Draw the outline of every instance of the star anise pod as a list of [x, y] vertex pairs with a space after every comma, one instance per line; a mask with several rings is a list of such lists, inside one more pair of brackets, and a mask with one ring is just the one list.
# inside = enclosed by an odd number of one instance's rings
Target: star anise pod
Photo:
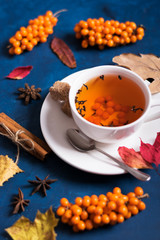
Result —
[[51, 188], [49, 184], [53, 183], [58, 180], [56, 179], [48, 179], [49, 175], [48, 176], [43, 179], [43, 180], [36, 176], [36, 179], [38, 180], [28, 180], [29, 183], [37, 185], [34, 189], [31, 194], [32, 195], [40, 190], [42, 190], [45, 196], [47, 196], [46, 191], [46, 189], [50, 189]]
[[35, 90], [35, 85], [32, 85], [30, 88], [29, 86], [26, 82], [25, 84], [25, 88], [18, 88], [19, 93], [20, 91], [19, 99], [25, 99], [25, 104], [28, 105], [28, 103], [29, 103], [31, 99], [36, 100], [39, 98], [41, 98], [41, 95], [38, 93], [41, 92], [41, 88], [36, 88]]
[[19, 210], [25, 211], [25, 210], [24, 206], [28, 206], [28, 205], [30, 201], [31, 200], [24, 200], [24, 196], [23, 193], [20, 188], [18, 190], [19, 192], [17, 197], [14, 197], [15, 201], [12, 203], [15, 205], [14, 209], [13, 214], [15, 214], [19, 212]]

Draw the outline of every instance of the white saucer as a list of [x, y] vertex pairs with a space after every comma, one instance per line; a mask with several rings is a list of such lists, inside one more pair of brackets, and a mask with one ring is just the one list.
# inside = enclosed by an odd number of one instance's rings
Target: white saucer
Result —
[[[43, 135], [46, 141], [55, 154], [59, 156], [63, 160], [67, 163], [75, 167], [84, 171], [96, 174], [107, 175], [114, 175], [123, 174], [126, 172], [110, 159], [94, 150], [86, 153], [79, 152], [72, 147], [68, 142], [66, 138], [66, 130], [69, 128], [77, 128], [72, 118], [70, 118], [61, 111], [59, 103], [58, 103], [51, 98], [50, 94], [48, 94], [42, 106], [40, 118], [40, 122]], [[105, 144], [97, 143], [97, 146], [106, 151], [118, 159], [121, 160], [117, 150], [121, 146], [125, 146], [131, 148], [133, 148], [137, 151], [139, 151], [140, 142], [140, 138], [147, 143], [153, 144], [155, 138], [157, 134], [160, 130], [160, 118], [149, 122], [144, 123], [139, 132], [124, 140], [119, 142], [119, 144]], [[70, 75], [63, 79], [62, 81], [69, 83], [71, 85], [74, 80], [85, 70], [83, 70]], [[160, 99], [160, 94], [157, 94], [155, 97]]]

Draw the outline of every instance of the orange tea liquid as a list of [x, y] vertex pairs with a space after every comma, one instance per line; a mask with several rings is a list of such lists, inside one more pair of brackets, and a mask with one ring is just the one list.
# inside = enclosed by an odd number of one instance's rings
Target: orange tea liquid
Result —
[[80, 88], [77, 92], [75, 100], [76, 108], [79, 114], [87, 120], [95, 124], [102, 126], [120, 126], [128, 124], [134, 121], [140, 117], [143, 113], [145, 106], [145, 98], [143, 93], [139, 86], [128, 78], [122, 76], [112, 75], [102, 75], [98, 77], [90, 80]]

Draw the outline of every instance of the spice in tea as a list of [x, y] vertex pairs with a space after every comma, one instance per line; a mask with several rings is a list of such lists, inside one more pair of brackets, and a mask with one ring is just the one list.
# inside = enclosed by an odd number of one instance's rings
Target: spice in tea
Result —
[[145, 106], [145, 98], [143, 92], [139, 86], [134, 82], [127, 78], [123, 76], [118, 75], [102, 75], [90, 80], [86, 83], [82, 85], [82, 86], [77, 92], [75, 99], [76, 108], [79, 114], [87, 120], [97, 125], [107, 127], [122, 126], [133, 122], [139, 118], [143, 113]]

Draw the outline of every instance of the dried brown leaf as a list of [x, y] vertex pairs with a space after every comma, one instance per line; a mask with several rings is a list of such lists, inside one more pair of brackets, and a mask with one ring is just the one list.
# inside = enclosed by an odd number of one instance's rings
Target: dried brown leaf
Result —
[[115, 63], [116, 63], [121, 66], [129, 68], [131, 70], [136, 73], [140, 76], [145, 80], [149, 78], [153, 78], [154, 80], [149, 86], [150, 90], [152, 94], [160, 92], [160, 58], [153, 54], [143, 54], [137, 55], [130, 53], [125, 53], [118, 56], [116, 56], [111, 60]]
[[23, 172], [23, 170], [22, 170], [18, 167], [16, 163], [12, 162], [14, 161], [6, 155], [7, 156], [0, 155], [0, 186], [3, 186], [3, 184], [6, 180], [7, 182], [9, 178], [13, 177], [16, 173]]
[[62, 40], [58, 38], [54, 37], [54, 38], [51, 43], [51, 48], [54, 53], [56, 53], [60, 60], [66, 65], [70, 68], [75, 68], [76, 66], [76, 61], [74, 57], [73, 53], [66, 43]]

